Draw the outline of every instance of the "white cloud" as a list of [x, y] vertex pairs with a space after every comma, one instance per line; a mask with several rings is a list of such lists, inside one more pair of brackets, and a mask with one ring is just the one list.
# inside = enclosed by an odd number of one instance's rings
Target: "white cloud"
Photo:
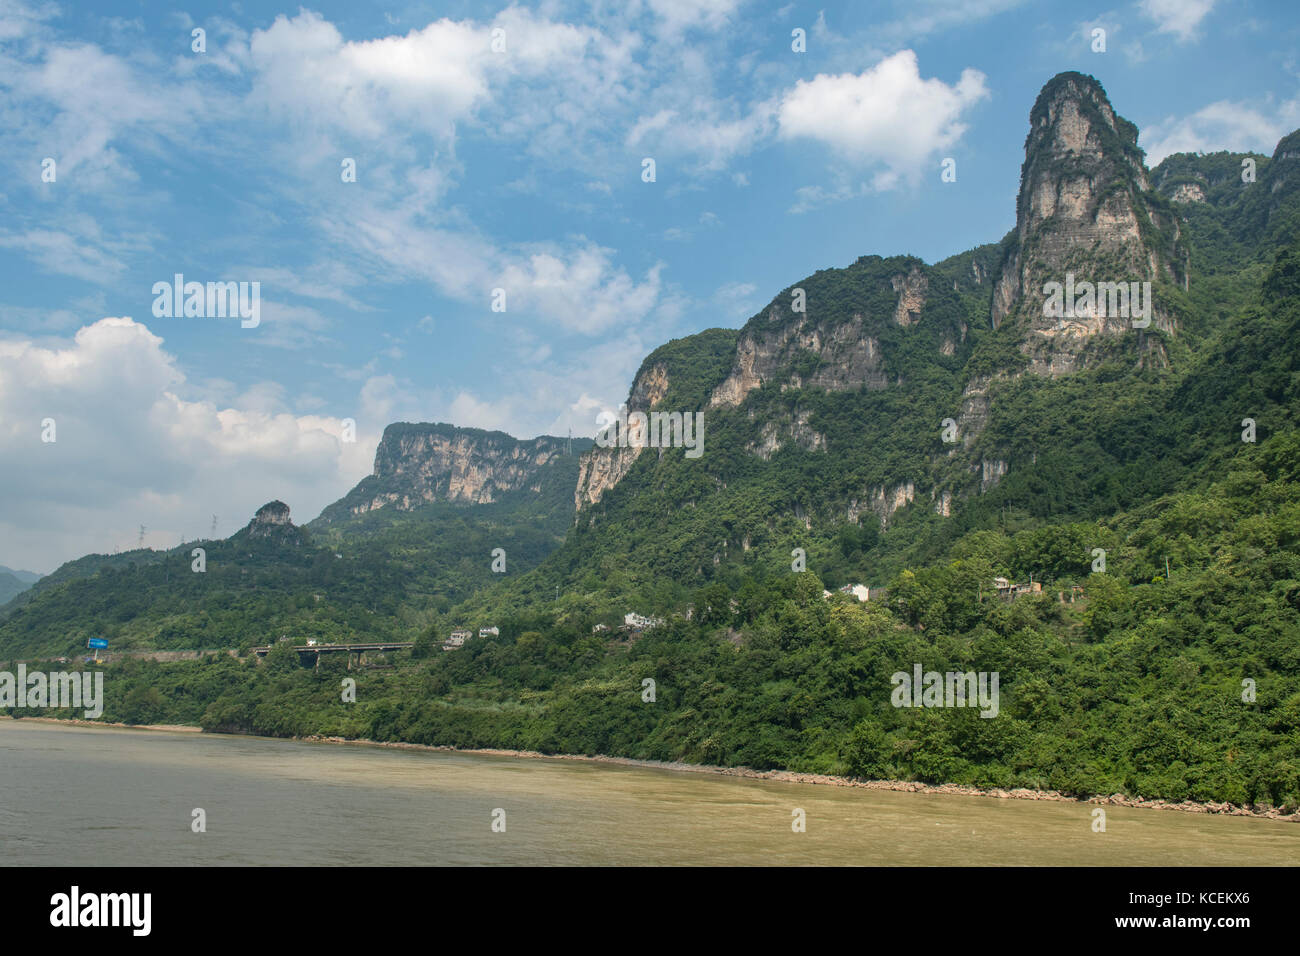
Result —
[[1159, 32], [1175, 34], [1180, 42], [1185, 42], [1193, 37], [1199, 24], [1211, 11], [1215, 5], [1216, 0], [1140, 0], [1138, 5], [1143, 14], [1154, 22]]
[[723, 114], [728, 105], [698, 98], [689, 113], [669, 108], [638, 120], [629, 132], [626, 143], [629, 149], [641, 149], [654, 158], [685, 155], [696, 158], [698, 170], [712, 172], [724, 169], [735, 156], [747, 154], [769, 135], [773, 127], [774, 107], [768, 103], [756, 104], [748, 114], [729, 118]]
[[67, 232], [47, 229], [32, 229], [24, 233], [0, 234], [0, 248], [13, 248], [21, 252], [45, 272], [66, 275], [92, 282], [99, 282], [119, 275], [125, 270], [125, 264], [115, 255]]
[[649, 7], [659, 19], [665, 33], [673, 34], [692, 28], [715, 30], [723, 28], [742, 4], [744, 0], [648, 0]]
[[747, 282], [730, 282], [722, 285], [714, 292], [713, 300], [729, 320], [745, 319], [757, 312], [761, 305], [761, 292], [755, 284]]
[[607, 331], [618, 326], [635, 324], [647, 316], [659, 300], [661, 267], [657, 265], [648, 270], [643, 281], [638, 282], [611, 262], [612, 250], [586, 244], [566, 253], [558, 253], [544, 248], [508, 263], [502, 273], [502, 287], [527, 309], [535, 310], [571, 330], [589, 334]]
[[394, 125], [413, 127], [440, 136], [451, 136], [454, 124], [488, 96], [487, 59], [491, 55], [486, 34], [470, 25], [443, 19], [406, 35], [347, 43], [335, 26], [313, 11], [304, 10], [294, 17], [279, 16], [268, 29], [255, 31], [250, 38], [250, 65], [258, 76], [250, 98], [277, 115], [339, 128], [354, 136], [381, 137]]
[[[151, 529], [145, 543], [165, 548], [207, 534], [212, 513], [225, 517], [225, 535], [243, 525], [260, 505], [277, 496], [290, 504], [296, 521], [305, 523], [369, 471], [375, 445], [386, 421], [358, 416], [358, 442], [342, 444], [340, 419], [294, 413], [285, 407], [283, 390], [270, 382], [246, 391], [234, 406], [221, 406], [198, 395], [159, 337], [142, 324], [127, 318], [106, 318], [80, 329], [73, 339], [0, 338], [0, 458], [7, 464], [0, 472], [0, 563], [50, 569], [79, 554], [134, 546], [139, 523]], [[55, 419], [57, 441], [41, 442], [42, 419]]]
[[136, 176], [112, 146], [129, 135], [137, 147], [185, 139], [196, 117], [208, 106], [195, 88], [144, 77], [128, 62], [89, 43], [42, 46], [43, 59], [19, 68], [17, 63], [7, 64], [14, 96], [24, 104], [22, 129], [11, 132], [22, 140], [37, 141], [58, 163], [59, 182], [77, 189], [111, 190]]
[[810, 139], [826, 144], [850, 164], [860, 167], [884, 167], [875, 182], [876, 188], [887, 188], [899, 179], [915, 177], [929, 157], [955, 143], [967, 129], [959, 117], [974, 104], [988, 95], [983, 74], [973, 69], [965, 69], [956, 85], [920, 76], [915, 52], [904, 49], [860, 74], [819, 75], [810, 81], [801, 81], [782, 98], [779, 109], [779, 131], [782, 139]]
[[642, 321], [661, 301], [660, 265], [650, 267], [639, 281], [614, 262], [614, 251], [577, 236], [569, 241], [503, 248], [471, 232], [447, 229], [421, 222], [412, 210], [401, 204], [390, 206], [360, 204], [346, 220], [329, 220], [324, 226], [338, 241], [378, 260], [397, 279], [421, 279], [432, 283], [444, 294], [461, 301], [487, 321], [502, 314], [490, 312], [493, 288], [505, 288], [507, 314], [535, 314], [567, 331], [593, 335]]
[[1142, 129], [1140, 138], [1150, 166], [1154, 166], [1170, 154], [1180, 152], [1253, 151], [1271, 155], [1279, 139], [1300, 125], [1300, 97], [1269, 108], [1271, 104], [1252, 101], [1237, 102], [1225, 100], [1212, 103], [1190, 115], [1182, 118], [1171, 117]]

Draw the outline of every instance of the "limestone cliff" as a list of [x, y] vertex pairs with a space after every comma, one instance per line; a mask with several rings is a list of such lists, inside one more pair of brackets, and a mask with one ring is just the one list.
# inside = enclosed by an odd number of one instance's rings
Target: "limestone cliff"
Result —
[[[1029, 358], [1031, 372], [1054, 376], [1084, 367], [1086, 349], [1097, 337], [1122, 335], [1136, 327], [1128, 310], [1101, 299], [1082, 303], [1066, 317], [1044, 315], [1045, 283], [1066, 283], [1071, 275], [1078, 283], [1186, 282], [1186, 253], [1180, 243], [1179, 223], [1166, 200], [1151, 190], [1135, 126], [1114, 112], [1104, 90], [1094, 78], [1077, 73], [1062, 73], [1045, 85], [1032, 110], [1018, 200], [1015, 236], [994, 287], [990, 318], [995, 328], [1009, 321], [1021, 321], [1027, 330], [1022, 350]], [[1174, 322], [1156, 297], [1149, 328], [1172, 331]]]
[[[625, 476], [645, 448], [634, 445], [626, 447], [594, 447], [580, 458], [577, 484], [574, 493], [575, 510], [580, 511], [585, 507], [599, 502], [602, 496]], [[665, 397], [669, 383], [668, 372], [665, 364], [648, 362], [640, 370], [635, 378], [626, 403], [628, 412], [649, 412]]]
[[[830, 324], [813, 309], [791, 317], [775, 304], [769, 308], [766, 325], [751, 323], [741, 335], [732, 372], [713, 392], [710, 399], [710, 407], [731, 407], [741, 404], [750, 392], [766, 383], [775, 381], [794, 388], [815, 387], [831, 391], [855, 389], [859, 387], [882, 388], [889, 382], [881, 359], [879, 339], [868, 331], [864, 313], [854, 313], [850, 322]], [[923, 302], [923, 282], [905, 286], [906, 279], [900, 274], [900, 294], [893, 316], [901, 324], [910, 324]], [[800, 359], [809, 353], [816, 355], [818, 368], [805, 378], [797, 369]]]
[[[345, 497], [325, 510], [320, 519], [327, 522], [362, 515], [381, 508], [407, 512], [434, 501], [489, 504], [512, 492], [540, 493], [547, 475], [570, 453], [568, 439], [546, 436], [521, 440], [502, 432], [440, 424], [395, 423], [387, 427], [377, 448], [373, 472]], [[590, 445], [590, 439], [573, 439], [574, 455]]]

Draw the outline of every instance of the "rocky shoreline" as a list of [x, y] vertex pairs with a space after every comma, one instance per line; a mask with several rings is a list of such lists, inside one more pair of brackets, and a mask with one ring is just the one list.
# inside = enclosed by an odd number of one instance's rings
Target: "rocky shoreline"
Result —
[[840, 776], [777, 770], [760, 771], [749, 768], [658, 761], [600, 755], [554, 755], [531, 751], [486, 748], [469, 749], [398, 742], [384, 742], [313, 735], [294, 739], [313, 742], [383, 747], [396, 749], [473, 754], [551, 760], [578, 761], [681, 772], [699, 773], [792, 783], [834, 786], [913, 793], [973, 796], [989, 798], [1062, 802], [1251, 817], [1300, 823], [1300, 812], [1287, 814], [1276, 808], [1258, 808], [1227, 803], [1187, 801], [1175, 802], [1159, 799], [1129, 797], [1118, 793], [1107, 796], [1074, 797], [1057, 792], [1026, 789], [983, 788], [956, 784], [929, 784], [913, 781], [865, 780]]
[[[1160, 799], [1131, 797], [1118, 793], [1107, 796], [1074, 797], [1055, 791], [1043, 791], [1024, 788], [1004, 789], [951, 784], [928, 784], [914, 781], [868, 780], [831, 775], [778, 770], [761, 771], [750, 768], [658, 761], [600, 755], [559, 755], [530, 751], [489, 748], [468, 749], [401, 742], [389, 742], [316, 735], [290, 738], [299, 741], [431, 752], [457, 753], [547, 760], [574, 761], [792, 783], [846, 787], [911, 793], [957, 795], [989, 798], [1062, 802], [1260, 818], [1288, 822], [1300, 822], [1300, 812], [1287, 814], [1276, 808], [1258, 808], [1227, 803], [1187, 801], [1176, 802]], [[119, 729], [203, 733], [202, 728], [186, 725], [133, 725], [88, 720], [25, 716], [22, 720], [91, 727], [111, 727]]]

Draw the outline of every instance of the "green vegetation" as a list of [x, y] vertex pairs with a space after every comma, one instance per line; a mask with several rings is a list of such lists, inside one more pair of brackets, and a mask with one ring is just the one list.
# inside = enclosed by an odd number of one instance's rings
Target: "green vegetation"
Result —
[[[225, 657], [180, 665], [128, 660], [109, 668], [105, 720], [201, 723], [205, 728], [275, 735], [317, 734], [470, 747], [502, 747], [773, 768], [991, 786], [1051, 788], [1077, 794], [1112, 793], [1296, 807], [1300, 800], [1300, 444], [1294, 432], [1243, 450], [1223, 478], [1201, 492], [1172, 495], [1114, 522], [1059, 524], [1019, 532], [975, 531], [958, 540], [946, 561], [896, 576], [887, 602], [862, 605], [839, 594], [827, 602], [814, 571], [749, 580], [735, 592], [718, 581], [696, 596], [697, 621], [676, 620], [629, 643], [590, 634], [591, 617], [514, 619], [503, 623], [501, 638], [472, 639], [463, 649], [418, 660], [395, 654], [396, 669], [356, 670], [357, 704], [341, 701], [342, 657], [323, 656], [318, 670], [300, 665], [297, 652], [283, 644], [261, 665]], [[890, 675], [919, 663], [927, 670], [999, 672], [1001, 715], [986, 721], [973, 709], [898, 709], [890, 705]], [[1031, 572], [1052, 582], [1046, 593], [1003, 602], [989, 592], [995, 574], [1022, 579]], [[1078, 580], [1086, 590], [1079, 602], [1061, 604], [1054, 590]], [[1092, 547], [1107, 548], [1107, 571], [1091, 573]], [[1243, 702], [1244, 678], [1257, 681], [1255, 702]], [[656, 681], [656, 702], [641, 698], [645, 677]]]

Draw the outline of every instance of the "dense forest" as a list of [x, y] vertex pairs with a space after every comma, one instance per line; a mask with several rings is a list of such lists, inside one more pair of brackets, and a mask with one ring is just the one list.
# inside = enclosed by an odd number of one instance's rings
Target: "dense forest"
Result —
[[[1062, 523], [1018, 532], [974, 531], [957, 540], [946, 560], [895, 576], [888, 601], [862, 603], [838, 593], [827, 601], [815, 571], [746, 579], [737, 590], [716, 581], [694, 595], [695, 620], [674, 619], [631, 639], [590, 632], [595, 617], [503, 619], [500, 638], [473, 639], [459, 652], [442, 652], [429, 640], [389, 658], [390, 667], [348, 670], [344, 655], [302, 656], [288, 644], [278, 645], [263, 663], [224, 656], [177, 664], [127, 659], [112, 666], [105, 720], [200, 724], [204, 729], [278, 735], [325, 735], [470, 747], [499, 747], [802, 770], [881, 778], [1258, 804], [1294, 808], [1300, 804], [1300, 485], [1300, 436], [1291, 433], [1242, 449], [1224, 476], [1201, 492], [1170, 495], [1114, 521]], [[986, 721], [973, 709], [913, 709], [892, 707], [890, 675], [920, 662], [928, 670], [998, 672], [1002, 683], [999, 719]], [[1036, 567], [1052, 584], [1043, 592], [1005, 602], [986, 585], [996, 573], [1019, 576]], [[1058, 592], [1082, 581], [1085, 597], [1063, 604]], [[1094, 546], [1107, 549], [1106, 572], [1091, 572]], [[344, 703], [343, 679], [356, 679], [356, 703]], [[645, 700], [645, 679], [654, 680], [654, 701]]]

